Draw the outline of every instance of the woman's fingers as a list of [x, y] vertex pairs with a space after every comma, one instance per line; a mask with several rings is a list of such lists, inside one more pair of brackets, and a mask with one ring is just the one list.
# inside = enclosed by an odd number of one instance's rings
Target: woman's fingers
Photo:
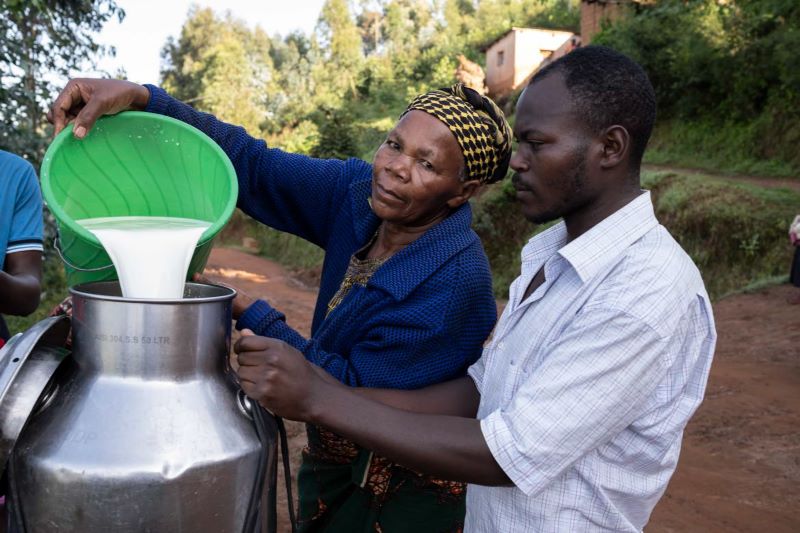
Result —
[[51, 107], [47, 115], [47, 119], [54, 125], [56, 135], [65, 128], [70, 119], [74, 118], [85, 103], [79, 86], [76, 80], [71, 80], [65, 87], [58, 96]]

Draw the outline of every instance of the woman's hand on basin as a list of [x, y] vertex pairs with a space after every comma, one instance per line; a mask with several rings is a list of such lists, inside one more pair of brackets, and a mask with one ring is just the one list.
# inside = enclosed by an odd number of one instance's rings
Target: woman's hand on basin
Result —
[[74, 121], [73, 131], [76, 138], [83, 139], [91, 129], [98, 118], [104, 115], [114, 114], [127, 110], [143, 110], [149, 102], [149, 92], [146, 87], [126, 80], [104, 79], [77, 78], [69, 81], [54, 102], [47, 115], [48, 121], [53, 123], [56, 135], [70, 123]]

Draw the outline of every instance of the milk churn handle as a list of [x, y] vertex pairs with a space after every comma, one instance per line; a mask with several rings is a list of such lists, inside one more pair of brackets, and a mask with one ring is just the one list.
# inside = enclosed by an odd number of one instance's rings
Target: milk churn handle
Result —
[[[296, 533], [297, 525], [293, 499], [288, 442], [285, 426], [281, 417], [273, 414], [260, 406], [257, 402], [248, 399], [242, 404], [249, 413], [253, 420], [262, 447], [267, 445], [268, 440], [265, 417], [270, 417], [275, 421], [279, 435], [286, 489], [288, 510], [292, 533]], [[260, 483], [256, 483], [251, 494], [244, 526], [244, 533], [260, 532], [261, 523], [260, 514], [263, 510], [258, 503], [260, 499], [264, 480], [263, 478]], [[264, 463], [266, 455], [263, 449], [259, 459], [258, 472], [264, 472], [268, 469]], [[242, 399], [247, 398], [240, 389], [239, 394]], [[273, 522], [270, 528], [275, 527]], [[275, 498], [274, 492], [271, 498]]]
[[105, 270], [113, 268], [113, 264], [106, 265], [101, 267], [93, 268], [85, 268], [79, 267], [73, 264], [68, 260], [64, 256], [61, 249], [59, 236], [57, 234], [53, 240], [53, 246], [61, 260], [65, 264], [72, 269], [77, 271], [86, 272], [93, 272]]
[[292, 481], [287, 434], [282, 417], [274, 416], [276, 422], [278, 427], [280, 442], [287, 495], [287, 500], [289, 516], [291, 523], [291, 529], [292, 533], [296, 533], [296, 529], [297, 525], [292, 492]]

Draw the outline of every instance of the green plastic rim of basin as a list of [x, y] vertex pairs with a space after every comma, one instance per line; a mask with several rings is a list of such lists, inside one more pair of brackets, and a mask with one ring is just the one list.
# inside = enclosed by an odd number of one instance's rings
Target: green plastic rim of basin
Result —
[[75, 221], [88, 218], [120, 216], [149, 216], [189, 218], [208, 221], [212, 224], [201, 236], [186, 278], [203, 269], [210, 253], [213, 239], [228, 221], [236, 205], [238, 185], [234, 168], [226, 154], [214, 141], [196, 128], [172, 118], [152, 113], [130, 111], [99, 119], [83, 141], [73, 137], [71, 124], [55, 138], [46, 152], [41, 170], [41, 182], [44, 199], [57, 222], [59, 236], [57, 246], [65, 264], [68, 285], [118, 279], [110, 259], [98, 239]]

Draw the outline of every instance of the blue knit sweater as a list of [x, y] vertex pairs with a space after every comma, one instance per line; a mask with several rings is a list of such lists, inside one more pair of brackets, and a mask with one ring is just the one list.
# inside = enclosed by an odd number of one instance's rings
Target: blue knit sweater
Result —
[[351, 256], [372, 238], [380, 222], [369, 206], [372, 166], [362, 160], [320, 160], [267, 147], [265, 142], [249, 136], [243, 128], [232, 126], [169, 97], [162, 89], [148, 85], [151, 96], [147, 111], [168, 115], [198, 128], [218, 143], [234, 164], [239, 183], [238, 206], [250, 216], [271, 227], [300, 236], [326, 250], [320, 288], [313, 319], [311, 339], [307, 339], [286, 324], [284, 315], [261, 299], [247, 309], [236, 324], [238, 329], [249, 328], [257, 334], [283, 340], [342, 382], [354, 386], [413, 389], [464, 375], [468, 366], [480, 356], [483, 344], [496, 320], [489, 265], [477, 235], [470, 229], [471, 209], [465, 204], [387, 261], [376, 271], [365, 287], [354, 286], [341, 303], [326, 317], [327, 304], [340, 286]]

